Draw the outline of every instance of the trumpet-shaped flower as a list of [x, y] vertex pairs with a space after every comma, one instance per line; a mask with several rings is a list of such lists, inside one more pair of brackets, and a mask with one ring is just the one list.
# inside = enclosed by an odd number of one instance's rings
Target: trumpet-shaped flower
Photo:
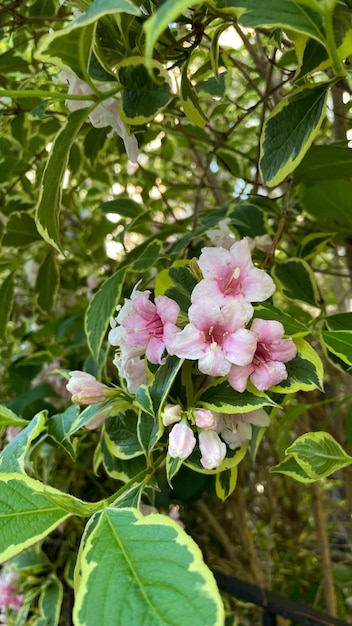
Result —
[[249, 442], [252, 438], [252, 425], [263, 427], [267, 427], [270, 423], [270, 419], [266, 412], [262, 409], [258, 409], [249, 413], [241, 414], [218, 414], [219, 418], [217, 431], [220, 431], [222, 439], [226, 442], [230, 449], [236, 449]]
[[77, 370], [70, 372], [70, 379], [66, 387], [68, 391], [72, 394], [72, 401], [79, 404], [93, 404], [102, 402], [106, 398], [106, 394], [109, 389], [106, 385], [96, 380], [94, 376], [88, 373]]
[[[130, 161], [136, 163], [138, 156], [138, 144], [135, 136], [129, 134], [127, 129], [119, 114], [117, 102], [115, 98], [109, 97], [96, 105], [89, 114], [89, 119], [92, 125], [97, 128], [102, 128], [110, 126], [122, 139], [124, 143], [127, 155]], [[93, 94], [91, 87], [85, 82], [80, 79], [73, 73], [62, 70], [60, 77], [62, 81], [68, 82], [69, 86], [68, 93], [70, 95], [88, 96]], [[80, 109], [85, 108], [93, 104], [92, 100], [79, 100], [67, 99], [66, 105], [70, 112]], [[108, 82], [95, 85], [97, 89], [103, 92], [114, 88], [114, 84]]]
[[251, 362], [256, 348], [256, 339], [254, 334], [244, 328], [253, 311], [251, 305], [241, 300], [231, 300], [222, 307], [218, 305], [217, 301], [209, 298], [202, 298], [191, 305], [188, 312], [189, 322], [182, 331], [175, 335], [168, 348], [169, 353], [179, 357], [198, 361], [198, 367], [201, 372], [213, 376], [224, 376], [228, 374], [233, 363], [239, 366], [246, 365]]
[[213, 430], [204, 430], [199, 433], [199, 447], [201, 454], [200, 462], [204, 468], [209, 470], [214, 469], [220, 466], [226, 455], [226, 446], [224, 442], [222, 442], [218, 434]]
[[179, 458], [183, 460], [189, 457], [192, 452], [194, 448], [196, 443], [196, 439], [192, 430], [185, 422], [179, 422], [174, 425], [171, 430], [169, 434], [169, 441], [168, 452], [171, 457], [175, 458]]
[[139, 292], [138, 291], [133, 292], [130, 300], [125, 301], [124, 305], [119, 312], [116, 321], [120, 323], [125, 332], [114, 329], [110, 331], [109, 338], [110, 342], [115, 344], [119, 341], [134, 349], [144, 351], [148, 360], [154, 364], [163, 364], [162, 354], [178, 331], [176, 324], [178, 315], [180, 309], [177, 303], [166, 296], [157, 296], [154, 303], [149, 300], [150, 291]]
[[200, 297], [214, 297], [219, 304], [223, 304], [230, 299], [244, 298], [248, 302], [261, 302], [270, 297], [275, 292], [275, 286], [271, 277], [263, 270], [255, 268], [252, 261], [248, 240], [245, 238], [234, 243], [229, 250], [221, 247], [203, 247], [198, 263], [204, 277], [194, 288], [191, 296], [192, 302], [196, 302]]
[[283, 339], [284, 327], [280, 322], [273, 320], [263, 320], [258, 318], [253, 321], [251, 328], [251, 332], [255, 335], [257, 341], [257, 345], [252, 362], [241, 368], [236, 365], [231, 366], [228, 376], [228, 380], [231, 386], [237, 391], [242, 392], [245, 390], [249, 378], [255, 387], [259, 390], [266, 390], [275, 385], [287, 379], [288, 374], [284, 364], [294, 358], [297, 352], [296, 346], [291, 338]]

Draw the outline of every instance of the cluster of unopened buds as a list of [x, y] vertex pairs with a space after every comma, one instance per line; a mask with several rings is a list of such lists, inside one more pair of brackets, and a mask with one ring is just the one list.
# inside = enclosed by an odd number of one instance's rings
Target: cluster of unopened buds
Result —
[[[279, 384], [288, 377], [285, 364], [296, 356], [296, 346], [291, 338], [284, 338], [285, 331], [281, 322], [254, 317], [253, 303], [264, 302], [273, 295], [276, 287], [272, 279], [264, 270], [255, 267], [252, 260], [249, 240], [245, 238], [238, 241], [227, 238], [227, 245], [204, 247], [197, 262], [200, 279], [190, 295], [191, 303], [187, 313], [189, 321], [182, 325], [179, 304], [166, 295], [156, 296], [152, 301], [150, 290], [140, 291], [137, 285], [111, 321], [109, 341], [117, 350], [114, 361], [121, 379], [125, 381], [129, 393], [134, 394], [141, 385], [148, 383], [147, 361], [155, 365], [163, 365], [168, 354], [196, 362], [199, 371], [209, 377], [225, 377], [232, 388], [241, 393], [247, 389], [248, 380], [260, 393]], [[243, 415], [215, 413], [205, 409], [183, 409], [177, 405], [168, 405], [163, 409], [162, 418], [165, 426], [171, 426], [168, 451], [171, 457], [185, 459], [191, 454], [196, 444], [195, 431], [198, 435], [201, 463], [205, 469], [214, 469], [221, 464], [226, 455], [226, 444], [233, 450], [252, 438], [252, 425], [268, 426], [269, 416], [261, 409]]]

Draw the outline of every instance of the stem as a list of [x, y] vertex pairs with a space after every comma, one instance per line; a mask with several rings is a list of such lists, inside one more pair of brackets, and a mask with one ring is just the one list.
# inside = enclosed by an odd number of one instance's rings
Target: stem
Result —
[[222, 545], [230, 560], [234, 564], [237, 562], [238, 558], [237, 552], [224, 529], [222, 524], [220, 524], [212, 512], [208, 507], [203, 500], [199, 500], [196, 505], [202, 516], [207, 520], [209, 524], [215, 532], [217, 538]]
[[323, 505], [321, 489], [317, 483], [312, 483], [311, 487], [312, 495], [313, 510], [315, 521], [316, 529], [320, 551], [322, 568], [322, 578], [326, 607], [331, 616], [336, 617], [337, 613], [336, 597], [332, 569], [332, 563], [328, 538], [326, 527], [326, 518]]

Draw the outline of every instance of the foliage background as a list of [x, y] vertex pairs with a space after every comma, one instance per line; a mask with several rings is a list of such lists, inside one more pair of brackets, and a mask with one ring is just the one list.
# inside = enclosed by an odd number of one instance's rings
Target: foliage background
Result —
[[[26, 421], [44, 409], [52, 417], [70, 404], [62, 371], [85, 369], [107, 382], [117, 380], [110, 350], [102, 342], [101, 323], [87, 329], [86, 310], [100, 286], [121, 267], [128, 268], [121, 295], [127, 297], [140, 276], [147, 284], [174, 260], [199, 255], [206, 231], [228, 215], [239, 236], [270, 234], [274, 244], [269, 254], [256, 250], [256, 261], [272, 272], [278, 287], [273, 304], [310, 329], [309, 339], [325, 363], [324, 391], [299, 392], [287, 399], [264, 438], [254, 462], [248, 455], [240, 465], [237, 488], [223, 503], [216, 498], [213, 478], [182, 468], [171, 491], [161, 475], [155, 506], [167, 512], [171, 504], [178, 504], [187, 530], [202, 550], [207, 564], [349, 620], [351, 609], [351, 469], [350, 465], [318, 483], [302, 484], [285, 475], [269, 473], [296, 437], [310, 431], [328, 431], [350, 455], [352, 448], [350, 368], [352, 364], [351, 332], [352, 214], [350, 137], [351, 102], [350, 55], [352, 51], [350, 2], [271, 0], [267, 15], [251, 11], [253, 2], [178, 3], [180, 11], [171, 10], [170, 2], [163, 3], [168, 19], [159, 33], [154, 22], [146, 42], [143, 23], [149, 15], [156, 15], [157, 3], [142, 2], [144, 17], [135, 17], [128, 1], [115, 23], [111, 11], [120, 3], [102, 2], [98, 35], [101, 56], [110, 68], [147, 51], [172, 74], [176, 87], [165, 108], [158, 108], [137, 123], [132, 103], [129, 120], [141, 153], [136, 164], [128, 161], [122, 139], [84, 121], [70, 148], [60, 201], [55, 202], [56, 182], [43, 197], [43, 175], [55, 137], [68, 119], [66, 84], [58, 82], [59, 68], [46, 34], [66, 27], [73, 20], [72, 9], [87, 10], [89, 3], [58, 3], [53, 0], [15, 1], [0, 6], [0, 115], [1, 229], [0, 294], [1, 403]], [[28, 462], [30, 475], [77, 497], [94, 502], [116, 491], [116, 481], [101, 468], [97, 476], [91, 471], [99, 433], [81, 430], [74, 437], [76, 463], [49, 439], [40, 439]], [[288, 95], [292, 100], [301, 88], [322, 86], [323, 103], [303, 134], [289, 127], [293, 112], [278, 122], [295, 141], [290, 155], [274, 139], [267, 117]], [[33, 585], [39, 589], [51, 567], [67, 589], [62, 624], [72, 608], [67, 573], [84, 526], [79, 518], [69, 518], [63, 537], [57, 530], [46, 541], [43, 548], [49, 560], [38, 573]], [[224, 602], [229, 615], [243, 625], [256, 623], [256, 610], [227, 597]], [[290, 9], [302, 14], [316, 11], [312, 27], [302, 26]], [[69, 47], [58, 46], [65, 64], [74, 58]], [[84, 24], [80, 50], [95, 21]], [[322, 335], [323, 330], [346, 333], [333, 338]], [[7, 420], [3, 418], [2, 442], [5, 446]], [[299, 259], [295, 270], [284, 262]], [[237, 7], [248, 7], [243, 16]]]

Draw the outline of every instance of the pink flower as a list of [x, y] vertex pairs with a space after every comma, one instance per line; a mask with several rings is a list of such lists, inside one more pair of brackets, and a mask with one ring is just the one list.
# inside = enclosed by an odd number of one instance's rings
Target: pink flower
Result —
[[[166, 296], [157, 296], [154, 303], [149, 300], [150, 291], [138, 292], [140, 291], [133, 291], [131, 296], [131, 300], [127, 300], [121, 309], [116, 319], [125, 330], [124, 340], [126, 345], [138, 349], [145, 350], [146, 356], [149, 361], [154, 364], [163, 364], [162, 355], [165, 349], [168, 350], [168, 346], [171, 341], [178, 330], [176, 325], [177, 319], [180, 309], [176, 302]], [[109, 342], [116, 341], [116, 329], [112, 330], [109, 336]]]
[[199, 433], [199, 447], [201, 454], [200, 462], [204, 468], [210, 470], [220, 466], [226, 455], [226, 445], [222, 442], [217, 433], [213, 430], [204, 430]]
[[271, 277], [263, 270], [255, 268], [252, 261], [248, 240], [245, 238], [233, 244], [230, 250], [220, 247], [203, 247], [198, 263], [204, 278], [194, 288], [191, 296], [192, 302], [196, 302], [199, 298], [204, 296], [214, 298], [220, 304], [224, 304], [228, 299], [237, 298], [243, 298], [248, 302], [261, 302], [270, 297], [275, 292], [275, 286]]
[[184, 422], [181, 422], [174, 425], [169, 434], [169, 441], [168, 452], [171, 457], [175, 458], [179, 458], [183, 460], [189, 457], [192, 452], [194, 448], [196, 443], [196, 439], [190, 427]]
[[97, 381], [95, 377], [88, 373], [76, 370], [69, 373], [71, 378], [66, 386], [67, 390], [72, 394], [72, 401], [81, 404], [93, 404], [101, 402], [106, 399], [106, 392], [110, 389], [105, 385]]
[[123, 343], [121, 343], [119, 352], [114, 356], [113, 363], [117, 368], [120, 377], [126, 379], [127, 389], [130, 393], [135, 393], [142, 384], [148, 384], [148, 378], [146, 370], [144, 358], [141, 358], [144, 350], [139, 348], [132, 348]]
[[252, 306], [242, 300], [230, 300], [223, 307], [219, 306], [216, 300], [208, 298], [202, 298], [191, 305], [188, 312], [190, 323], [186, 325], [184, 329], [175, 336], [168, 349], [170, 354], [174, 354], [181, 358], [193, 360], [198, 360], [198, 367], [201, 372], [213, 376], [225, 376], [230, 370], [231, 364], [246, 365], [252, 361], [256, 346], [256, 340], [254, 335], [243, 327], [251, 316]]
[[252, 362], [241, 368], [236, 365], [232, 366], [228, 375], [228, 380], [231, 386], [237, 391], [242, 392], [247, 388], [248, 377], [258, 390], [266, 390], [286, 379], [288, 375], [284, 364], [294, 358], [297, 352], [296, 346], [291, 338], [287, 339], [283, 339], [284, 331], [284, 327], [280, 322], [273, 320], [263, 320], [258, 318], [254, 320], [251, 327], [251, 332], [257, 337], [257, 347]]
[[7, 609], [10, 608], [17, 611], [21, 608], [24, 596], [22, 594], [18, 594], [17, 577], [16, 573], [12, 570], [6, 567], [1, 571], [0, 578], [0, 610], [6, 612]]
[[233, 450], [240, 447], [251, 440], [252, 436], [252, 425], [267, 427], [270, 423], [270, 419], [266, 412], [262, 409], [243, 414], [218, 414], [219, 418], [218, 427], [217, 429], [220, 433], [223, 440], [228, 444], [229, 448]]
[[216, 429], [217, 421], [212, 411], [205, 409], [199, 409], [194, 411], [195, 422], [197, 427], [207, 429], [207, 430], [212, 429]]

